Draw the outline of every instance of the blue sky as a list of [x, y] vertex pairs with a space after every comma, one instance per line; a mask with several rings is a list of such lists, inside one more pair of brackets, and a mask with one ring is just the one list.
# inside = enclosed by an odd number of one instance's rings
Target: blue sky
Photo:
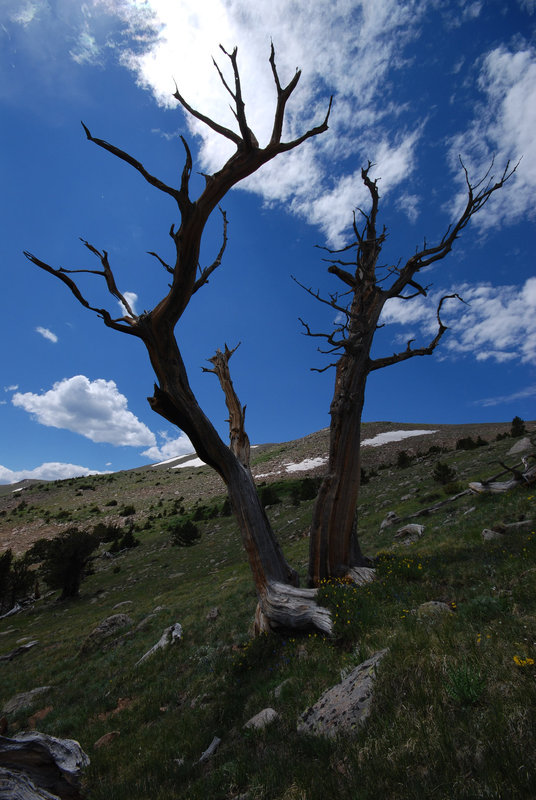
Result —
[[[517, 172], [464, 231], [450, 256], [420, 278], [430, 287], [428, 300], [387, 303], [374, 348], [377, 356], [403, 349], [409, 337], [425, 345], [433, 336], [437, 297], [458, 291], [468, 305], [451, 303], [444, 316], [450, 328], [435, 354], [373, 373], [369, 380], [364, 419], [432, 424], [536, 418], [536, 290], [534, 204], [536, 175], [536, 0], [409, 0], [320, 0], [298, 3], [287, 0], [90, 0], [2, 0], [0, 7], [0, 166], [2, 183], [0, 252], [4, 303], [1, 317], [2, 369], [0, 384], [0, 482], [9, 483], [26, 477], [51, 478], [135, 467], [190, 451], [189, 441], [148, 408], [154, 377], [141, 342], [108, 329], [57, 280], [34, 267], [21, 253], [26, 249], [56, 267], [97, 268], [79, 237], [108, 252], [120, 289], [133, 300], [136, 312], [152, 308], [167, 291], [166, 273], [146, 251], [170, 254], [169, 227], [176, 220], [174, 203], [146, 184], [137, 172], [86, 140], [80, 119], [98, 136], [130, 152], [163, 180], [177, 184], [184, 159], [180, 133], [191, 143], [197, 173], [215, 171], [229, 155], [228, 143], [183, 114], [173, 97], [174, 79], [189, 102], [224, 125], [233, 125], [226, 94], [211, 61], [229, 68], [218, 46], [237, 47], [248, 119], [261, 144], [271, 126], [275, 92], [268, 58], [272, 38], [282, 82], [300, 66], [303, 75], [288, 107], [287, 138], [323, 120], [330, 94], [335, 97], [328, 132], [269, 164], [223, 201], [229, 220], [229, 244], [222, 265], [194, 297], [176, 332], [200, 403], [225, 437], [226, 408], [215, 377], [201, 371], [216, 348], [243, 342], [231, 361], [234, 384], [247, 409], [247, 428], [253, 443], [296, 439], [328, 425], [333, 372], [311, 372], [326, 363], [298, 321], [301, 316], [313, 330], [329, 330], [335, 314], [302, 291], [290, 276], [325, 293], [338, 289], [315, 245], [340, 246], [350, 239], [353, 208], [367, 205], [359, 170], [370, 158], [380, 185], [381, 221], [389, 228], [384, 263], [404, 262], [424, 242], [438, 241], [461, 205], [464, 187], [459, 155], [476, 181], [495, 157], [495, 173], [521, 158]], [[201, 257], [210, 264], [221, 245], [221, 221], [216, 215], [207, 228]], [[84, 289], [95, 303], [121, 313], [96, 279], [85, 276]]]

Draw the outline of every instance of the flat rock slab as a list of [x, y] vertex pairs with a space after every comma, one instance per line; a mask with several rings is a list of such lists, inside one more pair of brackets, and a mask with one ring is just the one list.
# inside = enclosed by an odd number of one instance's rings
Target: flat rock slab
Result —
[[384, 649], [375, 653], [372, 657], [359, 665], [340, 683], [325, 692], [316, 703], [304, 712], [298, 720], [297, 729], [299, 733], [305, 733], [333, 738], [342, 733], [350, 733], [356, 730], [369, 717], [373, 696], [373, 686], [376, 675], [377, 666], [388, 650]]
[[2, 713], [7, 714], [15, 713], [32, 705], [37, 698], [51, 689], [51, 686], [44, 686], [42, 687], [38, 687], [27, 692], [19, 693], [6, 702], [2, 709]]

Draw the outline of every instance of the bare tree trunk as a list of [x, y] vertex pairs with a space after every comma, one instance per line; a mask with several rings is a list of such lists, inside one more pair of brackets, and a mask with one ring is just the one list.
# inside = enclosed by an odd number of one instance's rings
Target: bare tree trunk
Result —
[[360, 485], [361, 462], [360, 445], [361, 421], [367, 372], [361, 360], [357, 362], [343, 356], [338, 364], [334, 396], [331, 407], [330, 446], [328, 472], [321, 485], [314, 508], [310, 532], [309, 580], [312, 585], [318, 585], [321, 580], [330, 577], [345, 577], [352, 567], [367, 565], [367, 560], [362, 556], [357, 538], [356, 523], [356, 509]]
[[287, 563], [273, 532], [263, 506], [259, 498], [251, 472], [223, 441], [210, 421], [201, 409], [189, 385], [185, 368], [174, 334], [166, 329], [156, 331], [145, 329], [144, 340], [149, 352], [152, 364], [160, 383], [159, 387], [155, 386], [154, 396], [148, 399], [153, 410], [177, 426], [188, 435], [200, 458], [217, 471], [226, 484], [232, 508], [237, 520], [257, 591], [260, 597], [265, 593], [267, 582], [272, 581], [297, 585], [297, 574]]

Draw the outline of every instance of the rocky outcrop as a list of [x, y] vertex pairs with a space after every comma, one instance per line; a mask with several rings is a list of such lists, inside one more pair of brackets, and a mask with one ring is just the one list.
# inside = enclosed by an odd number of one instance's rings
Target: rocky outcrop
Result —
[[372, 657], [359, 665], [341, 682], [324, 693], [317, 702], [303, 713], [298, 720], [297, 729], [299, 733], [318, 735], [332, 738], [342, 733], [351, 733], [364, 723], [370, 713], [373, 696], [373, 686], [378, 665], [389, 650], [385, 649], [375, 653]]

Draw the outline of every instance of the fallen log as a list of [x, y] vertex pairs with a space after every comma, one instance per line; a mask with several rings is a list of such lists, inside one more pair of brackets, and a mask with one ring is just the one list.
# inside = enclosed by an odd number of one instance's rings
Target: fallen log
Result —
[[[89, 764], [89, 758], [75, 740], [57, 738], [35, 731], [18, 734], [12, 738], [0, 736], [0, 774], [5, 785], [13, 780], [13, 792], [0, 796], [10, 800], [20, 796], [22, 800], [33, 798], [47, 798], [47, 793], [62, 800], [82, 800], [80, 792], [80, 782], [81, 770]], [[32, 784], [40, 790], [42, 794], [29, 794]], [[24, 776], [19, 781], [9, 776], [15, 774]]]

